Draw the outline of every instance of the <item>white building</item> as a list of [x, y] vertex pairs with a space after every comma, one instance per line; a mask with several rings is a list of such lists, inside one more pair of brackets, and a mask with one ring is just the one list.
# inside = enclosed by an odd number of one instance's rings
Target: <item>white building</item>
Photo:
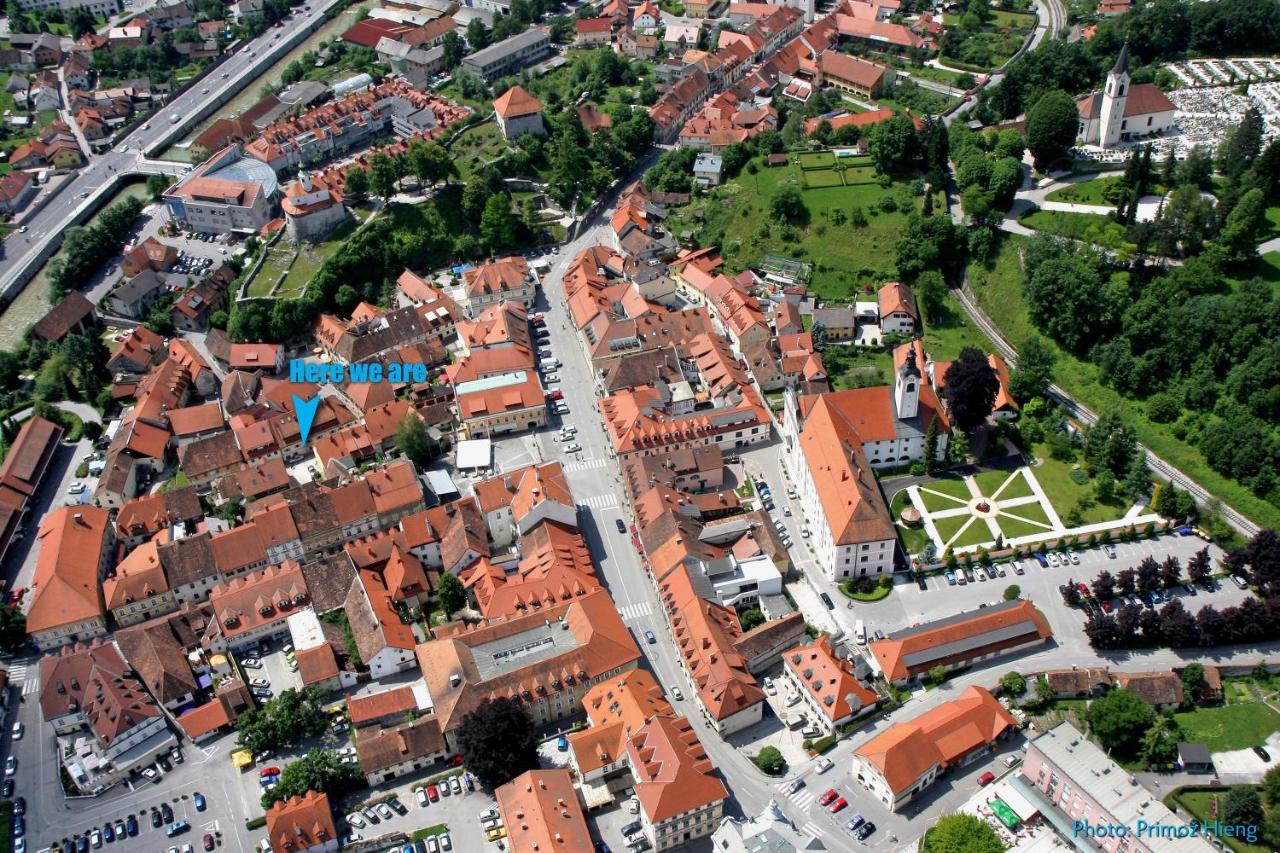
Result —
[[1155, 84], [1131, 84], [1128, 68], [1128, 43], [1122, 47], [1112, 70], [1108, 74], [1104, 89], [1101, 93], [1094, 93], [1078, 100], [1077, 105], [1080, 120], [1078, 138], [1081, 143], [1112, 147], [1120, 143], [1160, 134], [1172, 129], [1175, 124], [1175, 106]]
[[192, 231], [220, 234], [232, 232], [256, 233], [271, 220], [275, 210], [278, 182], [274, 170], [267, 164], [255, 159], [244, 157], [239, 147], [233, 145], [222, 150], [184, 177], [161, 196], [173, 221]]
[[821, 839], [806, 832], [800, 832], [772, 799], [762, 813], [750, 819], [725, 817], [712, 835], [712, 848], [719, 853], [794, 853], [798, 851], [822, 851], [827, 849]]
[[506, 140], [514, 140], [525, 134], [540, 136], [546, 135], [542, 114], [542, 104], [538, 99], [518, 84], [508, 89], [493, 102], [497, 122]]

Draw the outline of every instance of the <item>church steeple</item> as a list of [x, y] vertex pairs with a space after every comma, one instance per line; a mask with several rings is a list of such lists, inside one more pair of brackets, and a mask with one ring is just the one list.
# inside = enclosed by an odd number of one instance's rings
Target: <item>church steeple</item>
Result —
[[921, 374], [916, 362], [916, 347], [913, 343], [908, 345], [906, 356], [902, 365], [898, 371], [895, 384], [895, 400], [898, 419], [905, 420], [916, 417], [918, 410], [918, 403], [920, 388]]
[[1129, 54], [1128, 43], [1125, 42], [1112, 69], [1108, 74], [1101, 100], [1099, 141], [1102, 146], [1113, 146], [1120, 142], [1129, 131], [1125, 126], [1125, 107], [1130, 81], [1128, 69]]
[[1111, 72], [1113, 74], [1128, 74], [1129, 47], [1126, 39], [1118, 55]]

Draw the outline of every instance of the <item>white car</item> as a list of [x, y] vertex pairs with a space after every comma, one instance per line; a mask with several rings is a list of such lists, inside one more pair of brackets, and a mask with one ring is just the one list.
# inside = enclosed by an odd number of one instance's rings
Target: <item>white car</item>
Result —
[[363, 828], [367, 825], [365, 820], [358, 812], [354, 812], [350, 814], [346, 818], [348, 824], [359, 828]]
[[555, 373], [551, 373], [546, 376], [545, 381], [548, 384], [554, 384], [559, 383], [560, 377]]
[[764, 685], [765, 692], [769, 695], [776, 695], [777, 691], [776, 686], [771, 678], [765, 678]]
[[424, 788], [419, 787], [414, 791], [417, 802], [420, 807], [427, 807], [429, 804], [429, 799]]
[[791, 707], [798, 703], [802, 698], [798, 692], [793, 692], [786, 697], [785, 702], [786, 707]]
[[10, 756], [5, 759], [4, 774], [7, 777], [12, 777], [16, 775], [17, 765], [17, 760], [15, 756]]
[[375, 810], [378, 814], [381, 817], [385, 820], [393, 820], [394, 814], [388, 805], [385, 803], [379, 803], [375, 806]]
[[579, 452], [583, 449], [578, 443], [572, 443], [565, 446], [565, 452], [570, 453], [575, 453]]
[[267, 678], [255, 677], [250, 679], [250, 685], [253, 687], [270, 688], [270, 682]]
[[640, 805], [638, 799], [632, 796], [627, 802], [627, 809], [631, 814], [638, 814]]
[[451, 839], [449, 833], [445, 832], [439, 836], [439, 843], [442, 851], [450, 851], [452, 847]]
[[683, 700], [683, 696], [682, 692], [678, 686], [672, 684], [670, 691], [674, 697], [678, 700]]
[[815, 769], [818, 774], [824, 773], [831, 769], [834, 765], [834, 764], [830, 758], [822, 757], [816, 762]]
[[67, 493], [70, 495], [77, 495], [83, 493], [87, 487], [81, 482], [75, 480], [68, 488]]
[[241, 665], [247, 668], [254, 669], [259, 669], [263, 667], [260, 660], [253, 658], [246, 658], [241, 661]]
[[24, 732], [24, 725], [21, 721], [17, 721], [13, 724], [12, 731], [12, 740], [18, 740], [22, 739]]

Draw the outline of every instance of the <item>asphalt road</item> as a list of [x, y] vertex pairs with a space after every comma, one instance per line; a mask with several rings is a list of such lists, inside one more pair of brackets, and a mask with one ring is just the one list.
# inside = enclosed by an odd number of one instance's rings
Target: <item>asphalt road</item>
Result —
[[[14, 233], [4, 242], [4, 256], [0, 260], [0, 293], [7, 293], [20, 276], [20, 272], [49, 244], [59, 245], [64, 229], [84, 209], [98, 202], [93, 196], [102, 191], [119, 174], [181, 170], [182, 164], [146, 160], [146, 153], [155, 154], [218, 105], [221, 94], [228, 90], [238, 91], [253, 84], [262, 72], [278, 58], [285, 43], [295, 41], [338, 0], [312, 0], [309, 11], [298, 11], [288, 19], [284, 28], [269, 28], [256, 39], [243, 45], [202, 83], [179, 95], [140, 127], [57, 188], [55, 197], [25, 223], [28, 227], [28, 233]], [[177, 124], [169, 120], [174, 114], [181, 118]]]

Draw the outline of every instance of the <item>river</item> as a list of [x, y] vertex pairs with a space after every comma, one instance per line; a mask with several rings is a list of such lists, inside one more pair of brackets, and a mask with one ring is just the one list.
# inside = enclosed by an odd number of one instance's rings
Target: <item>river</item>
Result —
[[[259, 100], [262, 87], [267, 84], [279, 87], [284, 69], [308, 50], [315, 50], [321, 42], [339, 35], [355, 23], [358, 9], [351, 8], [326, 23], [299, 45], [285, 55], [219, 110], [195, 127], [188, 136], [165, 151], [159, 158], [182, 162], [190, 162], [187, 147], [193, 139], [205, 130], [218, 118], [238, 114]], [[21, 341], [26, 330], [49, 311], [47, 263], [0, 315], [0, 350], [11, 350]], [[98, 212], [127, 197], [149, 198], [143, 181], [128, 185], [102, 205]], [[90, 226], [98, 220], [96, 213], [85, 225]]]
[[[0, 350], [12, 350], [23, 338], [25, 331], [47, 313], [51, 306], [49, 299], [49, 283], [46, 264], [24, 288], [0, 316]], [[83, 226], [89, 227], [95, 224], [102, 212], [112, 205], [127, 198], [138, 198], [148, 202], [150, 198], [143, 180], [138, 180], [125, 186], [106, 201]]]
[[219, 110], [194, 127], [188, 135], [161, 154], [159, 159], [181, 162], [190, 162], [188, 149], [192, 141], [211, 126], [217, 119], [237, 115], [246, 110], [261, 99], [261, 91], [266, 84], [274, 88], [281, 86], [284, 69], [294, 61], [301, 58], [307, 50], [317, 50], [321, 43], [340, 34], [355, 24], [358, 10], [353, 7], [327, 22], [309, 37], [271, 66], [260, 76]]

